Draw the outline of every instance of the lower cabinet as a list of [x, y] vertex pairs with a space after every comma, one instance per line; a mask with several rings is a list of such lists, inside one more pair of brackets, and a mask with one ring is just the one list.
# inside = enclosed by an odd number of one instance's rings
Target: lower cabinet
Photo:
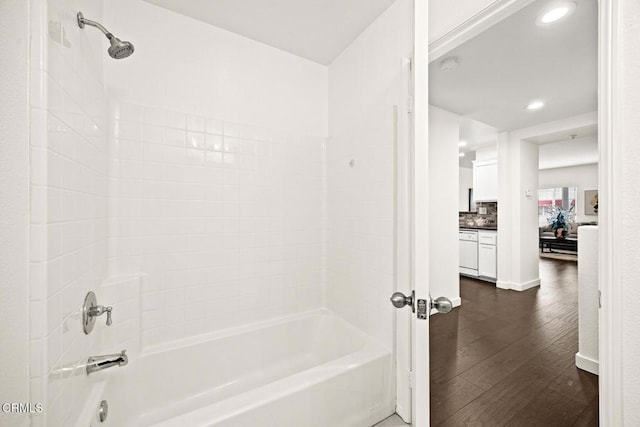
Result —
[[492, 245], [488, 245], [480, 244], [478, 249], [478, 272], [479, 276], [489, 277], [495, 279], [497, 276], [497, 253], [496, 246]]
[[479, 232], [478, 253], [478, 274], [479, 276], [495, 280], [497, 277], [497, 233], [493, 232]]

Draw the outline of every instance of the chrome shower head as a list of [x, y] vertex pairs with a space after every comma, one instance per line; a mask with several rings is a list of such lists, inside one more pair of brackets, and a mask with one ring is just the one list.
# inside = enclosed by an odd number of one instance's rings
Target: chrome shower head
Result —
[[134, 53], [134, 48], [133, 44], [127, 41], [122, 41], [114, 36], [110, 40], [111, 45], [108, 49], [108, 52], [111, 57], [115, 59], [120, 59], [125, 58], [129, 56]]
[[84, 28], [87, 25], [93, 26], [99, 29], [107, 38], [110, 42], [110, 47], [108, 48], [108, 52], [111, 57], [115, 59], [120, 59], [128, 57], [134, 52], [134, 48], [133, 44], [127, 41], [122, 41], [109, 32], [107, 29], [97, 22], [85, 19], [82, 12], [77, 12], [77, 21], [80, 28]]

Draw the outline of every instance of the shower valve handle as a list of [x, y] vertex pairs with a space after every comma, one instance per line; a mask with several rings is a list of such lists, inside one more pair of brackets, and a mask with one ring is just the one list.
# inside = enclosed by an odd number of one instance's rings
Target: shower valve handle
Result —
[[109, 326], [112, 324], [112, 307], [110, 306], [106, 307], [99, 305], [97, 306], [93, 306], [89, 311], [89, 316], [94, 317], [100, 316], [106, 312], [107, 314], [106, 325]]

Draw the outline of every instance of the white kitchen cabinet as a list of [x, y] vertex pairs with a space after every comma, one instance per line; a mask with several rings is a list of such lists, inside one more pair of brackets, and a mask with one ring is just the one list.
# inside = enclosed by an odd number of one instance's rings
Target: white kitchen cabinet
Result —
[[490, 160], [488, 161], [476, 161], [473, 165], [474, 201], [497, 201], [498, 197], [498, 177], [497, 160]]
[[487, 278], [494, 280], [497, 278], [497, 232], [480, 231], [478, 237], [478, 275]]

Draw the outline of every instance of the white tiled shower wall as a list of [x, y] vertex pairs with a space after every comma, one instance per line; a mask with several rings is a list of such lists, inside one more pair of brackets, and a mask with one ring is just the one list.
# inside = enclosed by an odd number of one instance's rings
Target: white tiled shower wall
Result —
[[[327, 278], [326, 282], [327, 306], [390, 348], [393, 341], [393, 309], [387, 298], [393, 293], [395, 284], [394, 257], [394, 155], [394, 104], [400, 108], [398, 114], [402, 114], [403, 92], [408, 95], [408, 86], [403, 86], [402, 62], [411, 56], [411, 1], [398, 0], [357, 38], [329, 67], [329, 128], [331, 137], [327, 147]], [[399, 117], [398, 127], [407, 121]]]
[[91, 289], [97, 290], [106, 274], [107, 228], [107, 130], [108, 104], [102, 85], [102, 40], [91, 38], [77, 26], [75, 14], [80, 8], [98, 20], [102, 13], [102, 0], [82, 1], [31, 0], [31, 83], [30, 94], [31, 135], [30, 142], [31, 155], [30, 280], [30, 352], [31, 402], [44, 402], [46, 415], [34, 415], [32, 425], [69, 425], [75, 415], [74, 408], [82, 404], [90, 384], [81, 366], [87, 356], [99, 347], [99, 333], [86, 337], [82, 331], [79, 310], [87, 291]]
[[122, 62], [105, 57], [105, 85], [112, 101], [110, 116], [110, 205], [109, 276], [143, 274], [141, 326], [144, 346], [323, 305], [321, 289], [322, 147], [327, 131], [327, 67], [140, 0], [111, 0], [105, 3], [105, 20], [112, 32], [135, 43], [136, 53]]
[[304, 136], [172, 111], [124, 103], [113, 103], [110, 125], [110, 212], [109, 265], [110, 275], [143, 275], [141, 327], [143, 347], [166, 341], [317, 307], [322, 305], [321, 262], [321, 219], [323, 138]]

